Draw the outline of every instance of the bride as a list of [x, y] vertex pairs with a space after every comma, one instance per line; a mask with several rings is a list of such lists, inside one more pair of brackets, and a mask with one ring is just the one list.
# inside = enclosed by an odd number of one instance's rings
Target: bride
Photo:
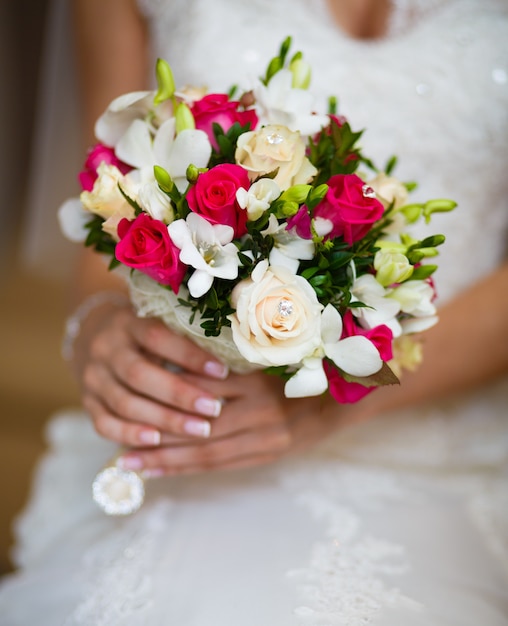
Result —
[[[233, 77], [260, 74], [280, 41], [290, 34], [314, 69], [312, 90], [324, 98], [332, 92], [340, 96], [340, 110], [355, 128], [367, 128], [362, 139], [366, 153], [382, 164], [393, 152], [400, 156], [399, 178], [419, 181], [423, 197], [454, 197], [460, 209], [437, 217], [432, 227], [448, 236], [437, 276], [441, 322], [425, 334], [424, 361], [417, 373], [404, 375], [401, 388], [382, 388], [355, 405], [337, 405], [313, 398], [283, 400], [280, 381], [261, 373], [236, 376], [211, 356], [154, 320], [138, 319], [122, 297], [123, 285], [91, 254], [84, 256], [76, 281], [76, 303], [80, 303], [79, 332], [68, 347], [87, 413], [66, 411], [49, 423], [50, 450], [37, 473], [32, 499], [17, 526], [17, 573], [4, 581], [0, 591], [0, 615], [5, 626], [36, 624], [231, 626], [342, 625], [409, 626], [501, 626], [508, 623], [508, 495], [506, 488], [508, 464], [508, 341], [507, 195], [508, 11], [504, 0], [250, 0], [137, 0], [75, 0], [74, 16], [88, 144], [95, 119], [116, 95], [143, 88], [155, 55], [170, 60], [177, 82], [227, 90]], [[90, 480], [120, 443], [128, 449], [118, 462], [151, 478], [144, 507], [130, 518], [107, 518], [88, 499]]]

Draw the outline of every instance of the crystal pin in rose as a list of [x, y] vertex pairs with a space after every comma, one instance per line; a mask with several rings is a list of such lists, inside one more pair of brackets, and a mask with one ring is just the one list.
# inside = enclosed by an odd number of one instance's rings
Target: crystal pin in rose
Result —
[[365, 183], [362, 187], [362, 193], [364, 197], [372, 198], [376, 198], [376, 193], [372, 187]]
[[289, 317], [293, 312], [293, 304], [291, 301], [286, 299], [283, 299], [279, 301], [278, 306], [278, 311], [281, 317]]

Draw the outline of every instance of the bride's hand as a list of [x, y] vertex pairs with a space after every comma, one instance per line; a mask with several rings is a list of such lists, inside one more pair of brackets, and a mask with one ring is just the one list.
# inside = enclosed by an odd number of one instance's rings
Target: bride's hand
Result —
[[[183, 474], [222, 469], [233, 469], [272, 462], [292, 452], [298, 451], [317, 443], [339, 427], [351, 421], [359, 419], [359, 411], [350, 407], [339, 407], [326, 397], [290, 399], [284, 398], [282, 379], [259, 372], [244, 376], [230, 375], [227, 380], [219, 382], [203, 381], [209, 391], [224, 397], [226, 401], [219, 419], [213, 423], [211, 437], [206, 441], [184, 443], [173, 437], [163, 436], [162, 444], [158, 449], [132, 451], [124, 455], [120, 462], [123, 467], [137, 470], [142, 469], [150, 476]], [[186, 380], [190, 382], [196, 377], [185, 375]]]
[[[188, 340], [176, 335], [155, 319], [139, 319], [129, 307], [109, 303], [95, 309], [84, 320], [74, 346], [73, 364], [81, 389], [83, 406], [89, 411], [96, 429], [102, 436], [129, 447], [159, 445], [163, 431], [178, 436], [180, 441], [202, 439], [210, 435], [210, 422], [219, 415], [222, 407], [221, 398], [198, 384], [207, 377], [221, 379], [227, 376], [227, 368]], [[187, 380], [164, 367], [166, 362], [200, 376]]]

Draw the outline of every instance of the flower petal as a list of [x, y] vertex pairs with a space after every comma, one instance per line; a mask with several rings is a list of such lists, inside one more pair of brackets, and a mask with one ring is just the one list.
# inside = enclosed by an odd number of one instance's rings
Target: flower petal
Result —
[[299, 266], [299, 260], [291, 258], [282, 253], [277, 247], [273, 247], [269, 255], [269, 262], [272, 267], [284, 267], [288, 269], [292, 274], [296, 274], [298, 270]]
[[117, 158], [134, 167], [139, 168], [155, 165], [155, 161], [149, 127], [143, 120], [135, 119], [131, 124], [127, 130], [118, 142], [115, 150]]
[[185, 176], [188, 166], [192, 164], [199, 168], [205, 168], [211, 155], [212, 148], [208, 137], [204, 131], [187, 129], [180, 132], [173, 143], [171, 153], [168, 158], [167, 164], [167, 168], [175, 183], [181, 191], [185, 190], [187, 183]]
[[193, 298], [198, 298], [205, 294], [209, 290], [212, 285], [213, 281], [213, 277], [207, 272], [203, 270], [195, 270], [188, 282], [188, 289]]
[[343, 325], [341, 316], [332, 304], [328, 304], [322, 312], [321, 321], [321, 335], [322, 339], [325, 344], [332, 344], [338, 342], [342, 334]]
[[141, 91], [124, 94], [113, 100], [106, 111], [98, 119], [95, 126], [95, 135], [98, 140], [109, 146], [115, 146], [131, 124], [133, 120], [144, 118], [150, 107], [153, 101], [154, 92], [150, 91]]
[[430, 315], [430, 316], [407, 318], [401, 322], [402, 334], [418, 333], [426, 330], [430, 328], [436, 324], [439, 319], [437, 315]]
[[285, 396], [289, 398], [295, 398], [321, 395], [328, 387], [328, 381], [322, 363], [322, 359], [306, 359], [303, 366], [286, 382], [284, 389]]
[[153, 151], [156, 164], [169, 171], [169, 159], [175, 137], [175, 130], [176, 122], [174, 118], [170, 118], [163, 123], [156, 132], [153, 142]]
[[370, 376], [381, 369], [383, 362], [377, 349], [372, 342], [365, 337], [361, 336], [351, 336], [333, 344], [324, 344], [325, 354], [342, 370], [354, 376], [362, 377], [365, 376]]
[[88, 235], [88, 231], [84, 225], [91, 220], [92, 216], [90, 212], [85, 210], [80, 200], [76, 198], [72, 198], [65, 201], [58, 210], [58, 217], [60, 228], [65, 237], [72, 241], [77, 243], [84, 242]]

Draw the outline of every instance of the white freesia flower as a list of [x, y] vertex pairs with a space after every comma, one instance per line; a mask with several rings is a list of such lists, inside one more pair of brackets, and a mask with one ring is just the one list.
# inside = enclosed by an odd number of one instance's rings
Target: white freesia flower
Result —
[[75, 198], [70, 198], [63, 203], [58, 210], [58, 218], [60, 228], [65, 237], [74, 242], [78, 243], [85, 242], [89, 231], [85, 228], [86, 223], [91, 220], [90, 212], [84, 209], [83, 205], [79, 199]]
[[217, 224], [213, 225], [199, 215], [191, 212], [185, 220], [181, 219], [173, 222], [169, 225], [168, 230], [173, 242], [181, 251], [179, 256], [181, 261], [195, 269], [187, 284], [190, 293], [193, 297], [198, 298], [206, 293], [212, 285], [214, 277], [234, 280], [238, 275], [239, 260], [237, 247], [232, 242], [234, 231], [230, 226]]
[[308, 357], [303, 360], [302, 365], [299, 370], [286, 381], [284, 388], [284, 395], [289, 398], [307, 397], [320, 395], [326, 391], [328, 387], [328, 381], [324, 370], [322, 357]]
[[419, 317], [433, 315], [437, 312], [432, 300], [434, 297], [434, 290], [428, 282], [421, 280], [409, 280], [391, 291], [390, 298], [397, 300], [400, 304], [401, 311]]
[[280, 196], [281, 190], [278, 185], [274, 180], [267, 178], [261, 178], [250, 186], [248, 190], [241, 187], [237, 190], [236, 197], [239, 206], [247, 211], [248, 218], [251, 222], [259, 219], [264, 212], [270, 207], [271, 203]]
[[300, 237], [294, 232], [286, 229], [286, 223], [279, 224], [277, 218], [272, 214], [269, 218], [268, 226], [265, 230], [261, 231], [262, 236], [271, 235], [274, 240], [274, 245], [269, 256], [269, 262], [271, 266], [282, 266], [287, 268], [295, 274], [298, 269], [300, 260], [311, 260], [314, 256], [315, 250], [315, 246], [312, 240], [307, 240]]
[[137, 192], [138, 202], [141, 208], [153, 218], [161, 221], [167, 224], [171, 223], [174, 219], [174, 211], [169, 198], [159, 187], [155, 180], [151, 180], [141, 185]]
[[356, 307], [351, 309], [361, 326], [365, 328], [370, 329], [382, 324], [388, 326], [392, 331], [394, 337], [400, 336], [402, 330], [400, 324], [396, 318], [400, 310], [400, 303], [395, 299], [388, 297], [389, 293], [376, 279], [375, 277], [369, 274], [365, 274], [356, 279], [351, 290], [352, 294], [352, 302], [359, 301], [368, 306], [362, 307]]
[[341, 338], [343, 328], [342, 319], [338, 311], [329, 303], [322, 312], [321, 333], [325, 355], [333, 361], [338, 368], [354, 376], [363, 377], [369, 376], [379, 371], [383, 363], [378, 350], [371, 341], [364, 336], [359, 335]]
[[268, 87], [260, 83], [254, 90], [256, 102], [260, 116], [264, 124], [278, 124], [286, 126], [294, 131], [299, 130], [302, 135], [309, 136], [318, 132], [322, 128], [328, 125], [329, 121], [328, 115], [314, 115], [315, 107], [313, 95], [307, 90], [292, 87], [293, 76], [290, 70], [283, 69], [276, 73], [270, 80]]
[[138, 91], [122, 95], [112, 101], [106, 110], [98, 119], [95, 125], [95, 135], [98, 140], [109, 146], [115, 147], [131, 125], [134, 120], [151, 120], [152, 127], [157, 127], [164, 121], [170, 118], [173, 114], [171, 101], [166, 101], [155, 108], [153, 102], [155, 91]]
[[405, 319], [401, 322], [402, 330], [404, 334], [424, 331], [437, 323], [438, 319], [436, 312], [436, 308], [432, 301], [434, 297], [434, 290], [426, 281], [420, 280], [409, 280], [398, 287], [392, 290], [389, 297], [397, 301], [400, 305], [401, 311], [413, 317]]
[[320, 217], [318, 216], [312, 220], [313, 227], [318, 237], [324, 237], [330, 233], [333, 229], [334, 225], [332, 221], [326, 218]]
[[192, 164], [199, 168], [203, 168], [207, 166], [212, 150], [208, 137], [204, 131], [187, 129], [175, 136], [175, 119], [171, 118], [161, 124], [152, 140], [152, 131], [147, 123], [139, 119], [134, 120], [116, 145], [116, 153], [119, 159], [132, 166], [146, 172], [142, 173], [142, 177], [153, 176], [152, 170], [154, 165], [158, 165], [167, 170], [180, 191], [184, 191], [187, 186], [186, 173], [188, 166]]
[[335, 363], [337, 367], [345, 372], [358, 377], [364, 377], [372, 375], [381, 369], [383, 363], [378, 350], [370, 340], [363, 336], [352, 336], [341, 339], [343, 327], [342, 319], [338, 311], [332, 305], [328, 304], [321, 314], [321, 336], [322, 344], [321, 349], [314, 354], [304, 359], [301, 367], [287, 382], [285, 386], [285, 396], [290, 397], [303, 397], [321, 395], [329, 386], [323, 366], [321, 352]]
[[232, 295], [232, 304], [237, 310], [230, 317], [232, 328], [233, 339], [241, 355], [250, 362], [265, 366], [276, 366], [299, 363], [305, 357], [312, 354], [320, 345], [321, 306], [313, 288], [303, 277], [296, 275], [284, 267], [269, 267], [267, 260], [259, 263], [252, 272], [251, 278], [241, 281], [234, 289]]

